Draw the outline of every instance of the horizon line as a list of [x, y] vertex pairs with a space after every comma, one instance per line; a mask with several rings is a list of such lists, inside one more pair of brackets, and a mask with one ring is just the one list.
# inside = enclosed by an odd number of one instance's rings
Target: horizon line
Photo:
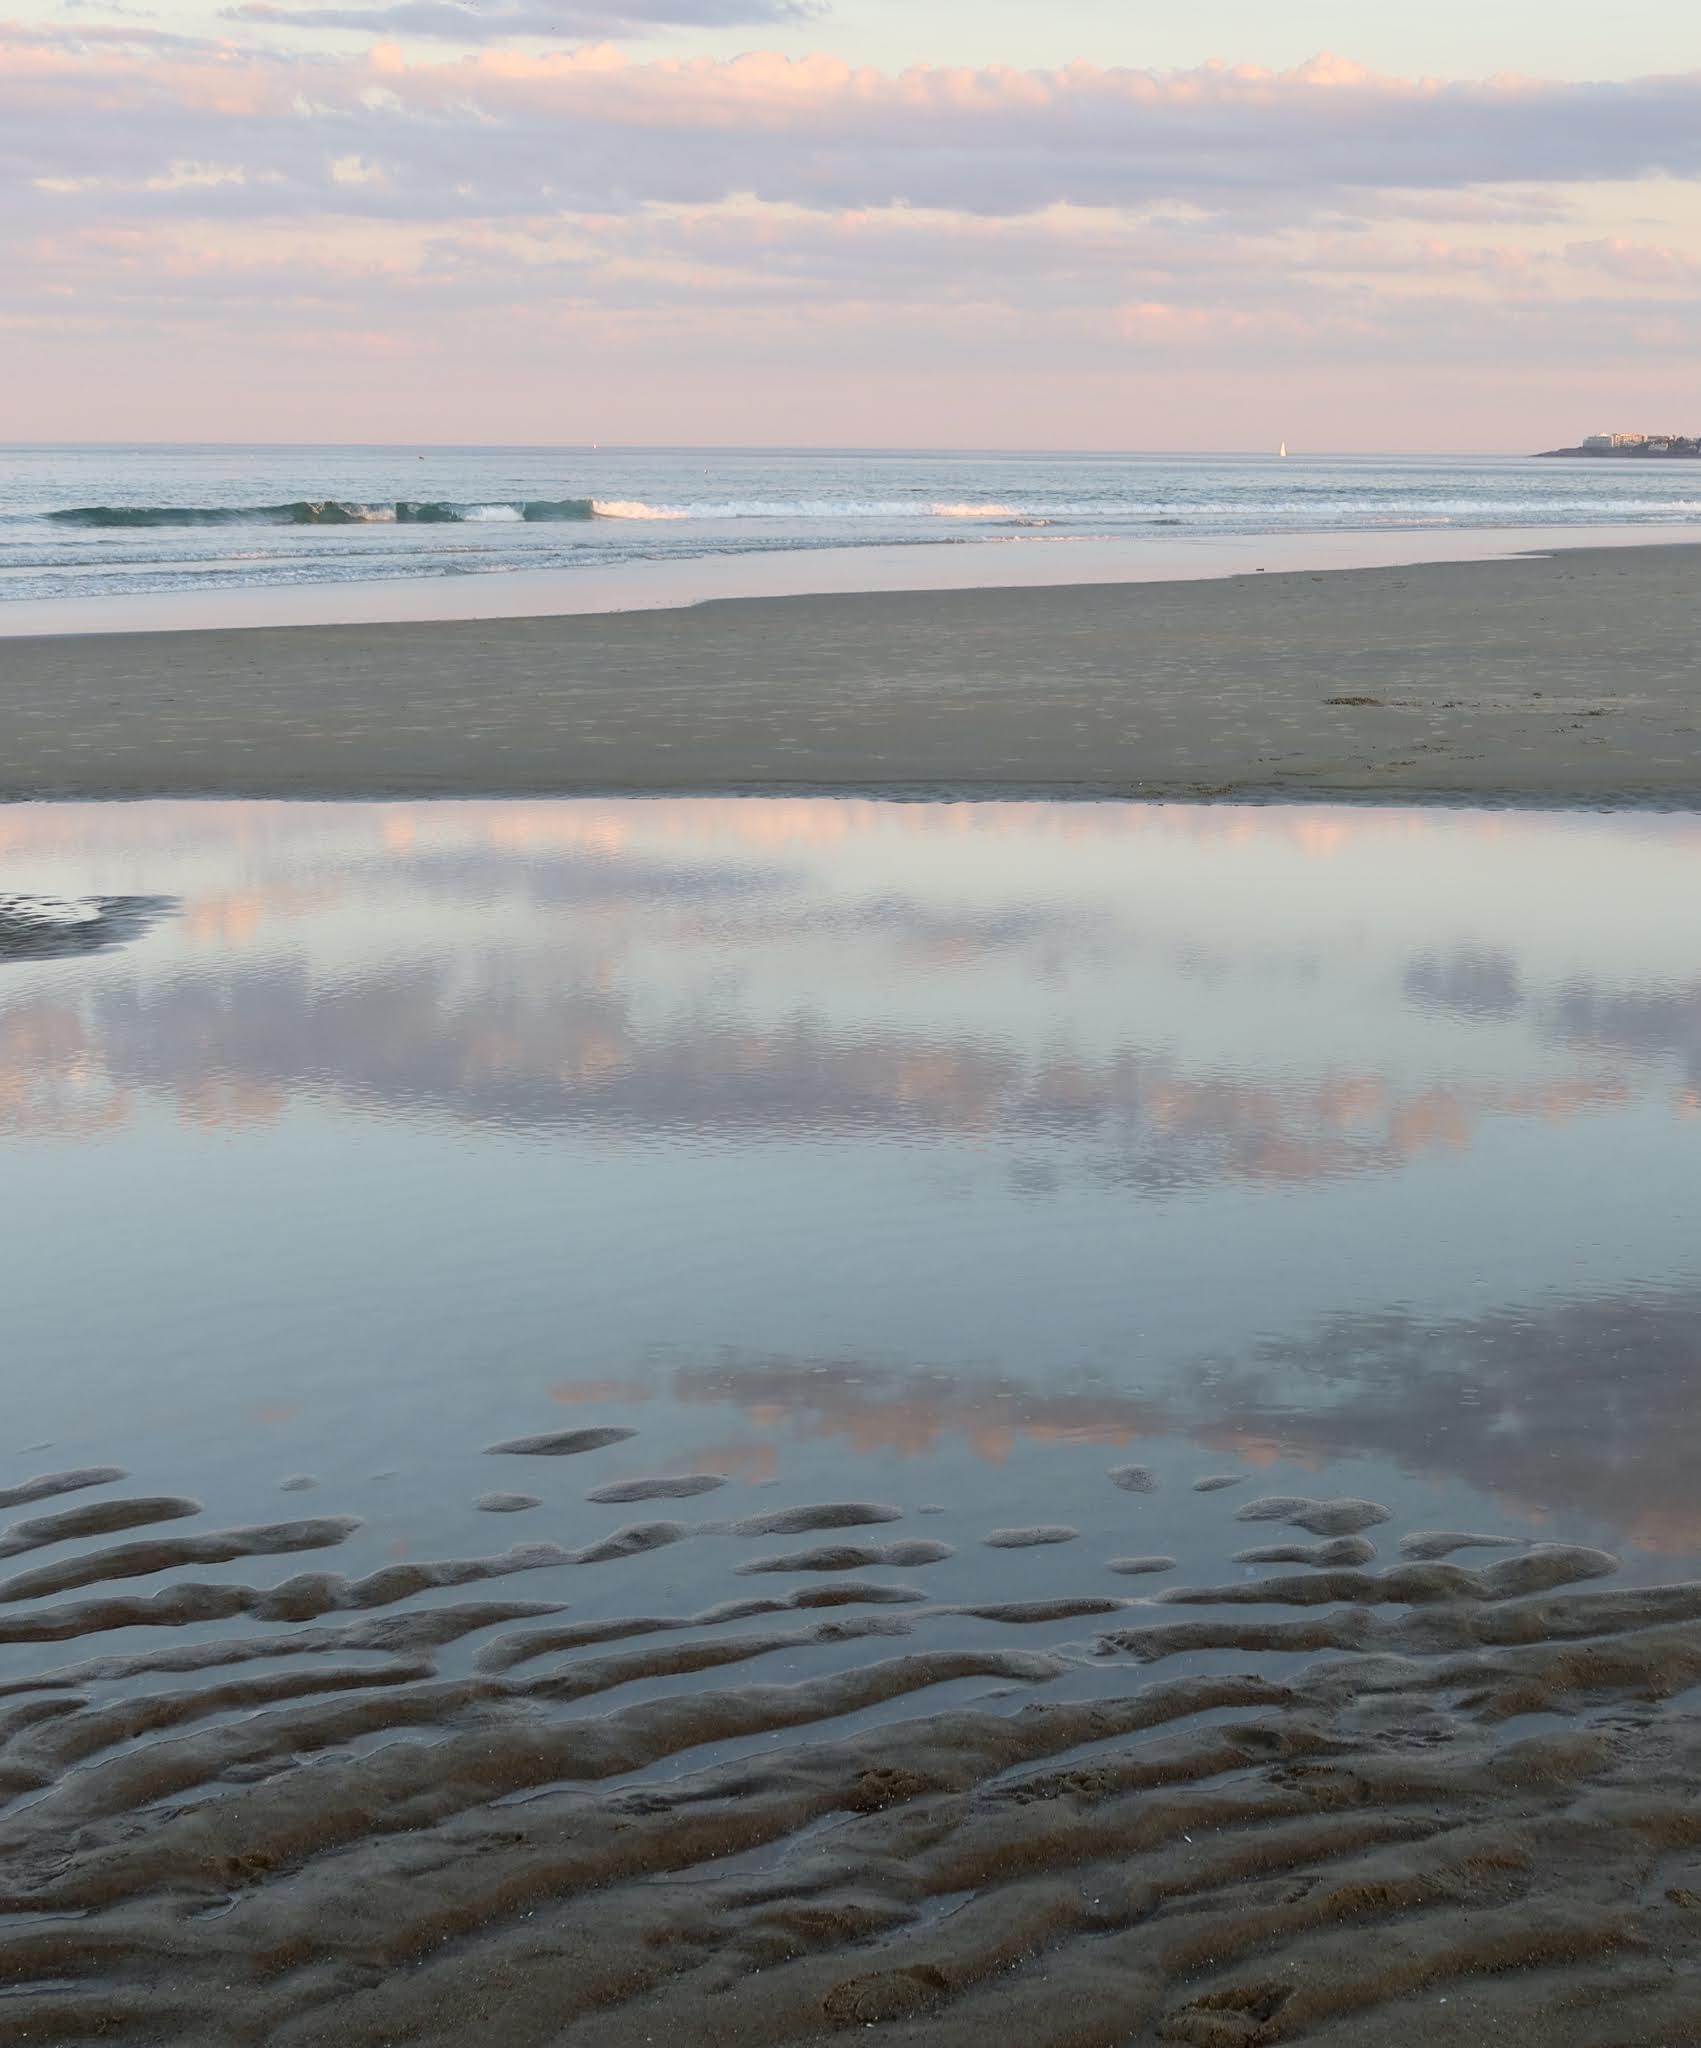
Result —
[[[1144, 457], [1281, 458], [1277, 451], [1265, 446], [1205, 448], [1139, 447], [1097, 447], [1088, 445], [801, 442], [792, 443], [659, 441], [655, 442], [590, 442], [510, 441], [193, 439], [161, 438], [125, 439], [52, 437], [39, 439], [0, 439], [0, 451], [74, 449], [366, 449], [387, 451], [617, 453], [825, 454], [896, 455], [1096, 456], [1107, 460]], [[1310, 456], [1337, 459], [1411, 458], [1440, 459], [1463, 457], [1529, 459], [1549, 451], [1507, 447], [1397, 448], [1332, 448], [1318, 446], [1287, 449], [1287, 459]]]

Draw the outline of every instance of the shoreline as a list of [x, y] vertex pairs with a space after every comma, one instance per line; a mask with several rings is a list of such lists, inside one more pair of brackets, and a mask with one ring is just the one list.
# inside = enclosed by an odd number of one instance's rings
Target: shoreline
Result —
[[1326, 573], [1440, 563], [1522, 560], [1581, 549], [1701, 546], [1695, 525], [1645, 525], [1424, 527], [1143, 538], [1014, 534], [896, 544], [826, 546], [651, 560], [572, 570], [511, 568], [477, 575], [391, 576], [279, 586], [168, 591], [94, 597], [12, 600], [0, 604], [0, 646], [19, 639], [365, 625], [487, 622], [679, 609], [726, 601], [977, 590], [1046, 589], [1221, 580], [1239, 574]]
[[522, 618], [46, 636], [0, 640], [0, 799], [825, 794], [924, 799], [1001, 797], [1299, 800], [1689, 807], [1701, 803], [1701, 660], [1697, 654], [1695, 541], [1384, 567], [1217, 575], [1208, 579], [718, 599], [688, 607]]

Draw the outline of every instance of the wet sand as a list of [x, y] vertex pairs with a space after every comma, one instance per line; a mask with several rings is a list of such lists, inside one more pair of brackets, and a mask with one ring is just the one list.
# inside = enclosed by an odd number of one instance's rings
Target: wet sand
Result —
[[949, 795], [1332, 796], [1612, 803], [1701, 803], [1701, 661], [1694, 546], [1571, 550], [1551, 557], [1114, 586], [848, 595], [713, 603], [687, 610], [499, 621], [0, 640], [0, 793], [10, 798], [170, 794], [250, 796], [806, 791]]
[[[78, 1500], [17, 1523], [4, 1550], [80, 1546], [0, 1584], [0, 1647], [73, 1643], [0, 1680], [0, 2040], [290, 2044], [467, 2043], [613, 2048], [671, 2039], [740, 2048], [833, 2043], [852, 2030], [929, 2048], [1021, 2038], [1039, 2048], [1402, 2043], [1630, 2048], [1695, 2040], [1701, 2012], [1701, 1718], [1684, 1694], [1701, 1683], [1701, 1584], [1613, 1588], [1610, 1554], [1483, 1533], [1389, 1530], [1390, 1565], [1362, 1535], [1269, 1554], [1318, 1569], [1128, 1593], [1069, 1528], [987, 1532], [1051, 1547], [1068, 1588], [1028, 1600], [936, 1604], [924, 1568], [949, 1547], [905, 1539], [791, 1560], [808, 1584], [744, 1592], [744, 1545], [759, 1537], [902, 1524], [912, 1511], [887, 1503], [811, 1501], [731, 1521], [627, 1526], [573, 1552], [545, 1540], [492, 1556], [216, 1582], [165, 1577], [200, 1564], [335, 1552], [359, 1526], [352, 1514], [187, 1535], [135, 1533], [196, 1516], [192, 1497], [131, 1495], [108, 1468], [33, 1475], [11, 1501]], [[561, 1597], [442, 1600], [460, 1586], [618, 1562], [672, 1541], [723, 1546], [731, 1596], [709, 1609], [572, 1619]], [[1223, 1559], [1243, 1526], [1380, 1532], [1394, 1517], [1377, 1502], [1275, 1496], [1221, 1509]], [[920, 1582], [852, 1576], [872, 1563], [921, 1567]], [[551, 1438], [507, 1457], [559, 1458]]]

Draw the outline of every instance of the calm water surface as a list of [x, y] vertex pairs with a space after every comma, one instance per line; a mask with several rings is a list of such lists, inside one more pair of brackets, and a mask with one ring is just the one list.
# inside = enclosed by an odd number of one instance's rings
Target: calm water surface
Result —
[[[1235, 1518], [1253, 1498], [1358, 1496], [1388, 1510], [1383, 1563], [1410, 1531], [1442, 1528], [1610, 1548], [1630, 1581], [1687, 1575], [1701, 1550], [1694, 1378], [1701, 1359], [1701, 900], [1697, 819], [1345, 810], [745, 801], [22, 807], [0, 813], [0, 889], [108, 910], [0, 915], [0, 1241], [5, 1245], [9, 1487], [48, 1469], [122, 1467], [127, 1481], [68, 1501], [182, 1495], [202, 1507], [164, 1537], [346, 1515], [360, 1524], [321, 1556], [198, 1560], [197, 1584], [270, 1584], [298, 1570], [372, 1573], [394, 1562], [499, 1559], [515, 1544], [584, 1549], [630, 1523], [678, 1525], [665, 1544], [592, 1570], [545, 1555], [496, 1590], [592, 1616], [690, 1612], [825, 1582], [820, 1569], [741, 1570], [774, 1554], [844, 1543], [876, 1552], [856, 1568], [947, 1606], [1065, 1594], [1135, 1598], [1252, 1575], [1236, 1552], [1298, 1533]], [[892, 1520], [760, 1539], [728, 1526], [776, 1510], [836, 1503], [892, 1508]], [[499, 1441], [582, 1428], [635, 1433], [573, 1456], [489, 1455]], [[53, 1668], [88, 1645], [0, 1643], [5, 1673]], [[623, 1482], [689, 1475], [699, 1493], [589, 1500]], [[766, 1661], [781, 1673], [861, 1654], [830, 1643]], [[987, 1534], [1038, 1524], [1070, 1540], [989, 1548]], [[120, 1617], [98, 1647], [145, 1648], [159, 1633]], [[996, 1640], [999, 1624], [957, 1616], [948, 1640]], [[1176, 1560], [1151, 1579], [1106, 1570], [1144, 1555]], [[506, 1515], [477, 1505], [495, 1492], [536, 1498]], [[1086, 1652], [1063, 1689], [1098, 1683]]]

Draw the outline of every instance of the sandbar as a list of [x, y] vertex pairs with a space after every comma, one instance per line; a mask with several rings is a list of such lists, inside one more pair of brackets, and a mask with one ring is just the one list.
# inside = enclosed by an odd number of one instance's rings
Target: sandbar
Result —
[[810, 792], [937, 797], [1367, 798], [1684, 806], [1701, 802], [1701, 550], [1670, 545], [1579, 549], [1504, 560], [1058, 588], [859, 593], [722, 601], [678, 609], [524, 619], [49, 636], [0, 641], [0, 797], [331, 797]]

